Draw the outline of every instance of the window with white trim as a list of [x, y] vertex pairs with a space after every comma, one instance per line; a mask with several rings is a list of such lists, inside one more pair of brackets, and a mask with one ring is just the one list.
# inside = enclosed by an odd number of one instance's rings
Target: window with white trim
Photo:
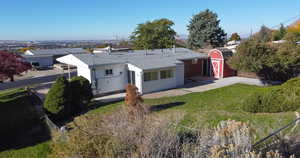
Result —
[[172, 78], [173, 76], [173, 71], [171, 70], [164, 70], [160, 71], [160, 78], [163, 79]]
[[113, 70], [111, 69], [106, 69], [105, 72], [105, 76], [108, 76], [113, 75]]
[[158, 80], [158, 72], [154, 71], [152, 72], [145, 72], [144, 75], [144, 81], [149, 81]]

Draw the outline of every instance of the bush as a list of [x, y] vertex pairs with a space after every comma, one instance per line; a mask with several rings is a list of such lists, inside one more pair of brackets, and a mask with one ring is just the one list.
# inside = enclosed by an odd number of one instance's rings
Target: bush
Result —
[[60, 119], [65, 117], [69, 115], [69, 108], [68, 110], [70, 97], [69, 93], [68, 82], [65, 77], [60, 77], [58, 78], [57, 78], [55, 83], [53, 84], [48, 93], [45, 100], [44, 105], [44, 109], [47, 110], [45, 111], [51, 115], [49, 116], [55, 119]]
[[86, 109], [87, 105], [93, 97], [92, 90], [91, 86], [88, 80], [81, 76], [77, 76], [72, 78], [69, 84], [69, 86], [71, 90], [71, 100], [70, 109], [72, 114], [80, 112], [85, 109]]
[[281, 112], [294, 111], [300, 108], [300, 78], [296, 78], [288, 81], [282, 85], [281, 86], [273, 87], [269, 87], [257, 93], [253, 94], [248, 98], [247, 98], [242, 107], [245, 111], [254, 113], [263, 112], [272, 112], [270, 113]]

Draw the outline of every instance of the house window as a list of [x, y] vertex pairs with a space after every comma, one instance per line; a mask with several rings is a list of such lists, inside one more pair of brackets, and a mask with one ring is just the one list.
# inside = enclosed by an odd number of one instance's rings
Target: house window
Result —
[[192, 62], [192, 64], [197, 64], [198, 63], [198, 59], [193, 59]]
[[106, 76], [113, 75], [113, 70], [111, 69], [107, 69], [106, 68], [105, 73]]
[[164, 71], [160, 71], [160, 78], [163, 79], [172, 78], [173, 76], [173, 71], [171, 70], [162, 70]]
[[156, 71], [152, 72], [145, 72], [144, 75], [144, 81], [147, 81], [158, 80], [158, 72], [154, 72]]

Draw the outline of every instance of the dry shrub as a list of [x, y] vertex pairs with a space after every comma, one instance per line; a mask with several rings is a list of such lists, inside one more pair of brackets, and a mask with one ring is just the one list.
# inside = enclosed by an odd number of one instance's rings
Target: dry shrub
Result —
[[125, 104], [130, 117], [132, 117], [134, 119], [142, 119], [139, 117], [143, 117], [147, 112], [148, 111], [142, 103], [143, 103], [143, 100], [140, 95], [136, 86], [131, 84], [128, 84], [126, 88], [126, 91]]
[[[250, 128], [247, 124], [230, 120], [221, 122], [217, 128], [209, 130], [207, 129], [196, 130], [198, 129], [191, 129], [188, 131], [178, 131], [179, 123], [184, 114], [179, 112], [162, 116], [157, 114], [145, 115], [139, 119], [132, 119], [132, 113], [128, 113], [128, 108], [122, 108], [112, 114], [102, 117], [97, 115], [93, 115], [76, 118], [75, 123], [77, 128], [69, 133], [67, 141], [53, 143], [53, 154], [49, 157], [95, 158], [167, 158], [255, 158], [261, 158], [265, 156], [250, 151], [253, 138]], [[267, 158], [282, 158], [278, 152], [271, 152], [267, 153]], [[135, 114], [140, 115], [135, 112]]]

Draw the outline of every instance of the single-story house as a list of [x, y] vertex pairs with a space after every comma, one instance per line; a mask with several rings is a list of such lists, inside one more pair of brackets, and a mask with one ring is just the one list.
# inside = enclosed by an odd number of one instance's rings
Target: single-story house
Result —
[[52, 67], [53, 65], [53, 56], [51, 55], [22, 55], [22, 56], [25, 60], [26, 61], [30, 63], [31, 63], [32, 66], [37, 67], [45, 68], [46, 67]]
[[62, 48], [60, 49], [44, 49], [32, 50], [28, 50], [24, 53], [23, 57], [26, 61], [31, 63], [33, 66], [38, 67], [52, 67], [54, 63], [58, 62], [56, 60], [56, 59], [63, 56], [70, 54], [85, 54], [89, 53], [85, 50], [81, 48]]
[[178, 87], [184, 85], [186, 79], [198, 76], [209, 76], [211, 73], [208, 55], [203, 53], [196, 53], [188, 49], [182, 48], [172, 49], [141, 50], [125, 52], [101, 53], [97, 54], [72, 54], [58, 58], [57, 61], [66, 64], [72, 65], [77, 67], [77, 72], [78, 76], [82, 76], [89, 80], [95, 93], [97, 94], [102, 93], [107, 93], [119, 91], [123, 91], [128, 83], [136, 85], [140, 93], [146, 93]]
[[233, 52], [230, 50], [226, 48], [219, 48], [217, 49], [213, 49], [209, 51], [208, 55], [210, 59], [211, 65], [213, 69], [213, 76], [216, 78], [223, 78], [227, 77], [234, 76], [236, 75], [236, 71], [231, 68], [230, 67], [227, 62], [228, 59], [232, 56], [233, 56]]

